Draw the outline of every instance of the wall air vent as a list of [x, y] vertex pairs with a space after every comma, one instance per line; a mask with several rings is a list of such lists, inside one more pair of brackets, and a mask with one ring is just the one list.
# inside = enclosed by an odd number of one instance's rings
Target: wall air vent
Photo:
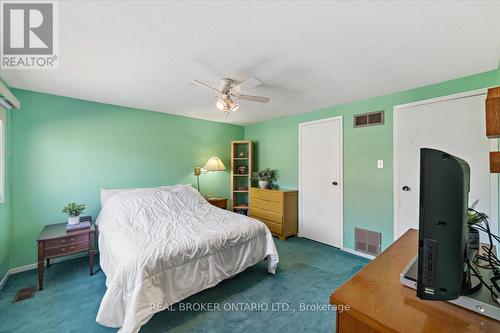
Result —
[[353, 117], [353, 127], [355, 128], [362, 127], [379, 125], [383, 125], [384, 123], [384, 111], [375, 111], [377, 112], [372, 112], [360, 114], [355, 114]]
[[376, 256], [381, 253], [381, 233], [359, 228], [355, 228], [355, 250], [369, 255]]

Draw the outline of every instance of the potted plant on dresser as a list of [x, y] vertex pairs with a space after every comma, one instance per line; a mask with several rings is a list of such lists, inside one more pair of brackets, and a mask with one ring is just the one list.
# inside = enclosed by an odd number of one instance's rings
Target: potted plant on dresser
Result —
[[271, 170], [272, 169], [268, 168], [265, 169], [258, 172], [253, 172], [252, 175], [252, 179], [258, 181], [259, 187], [263, 189], [267, 188], [272, 181], [276, 179], [275, 176], [275, 170]]
[[68, 225], [75, 225], [79, 223], [80, 221], [80, 215], [82, 214], [86, 207], [84, 204], [79, 204], [72, 202], [74, 203], [69, 203], [62, 211], [62, 212], [67, 214], [68, 216]]

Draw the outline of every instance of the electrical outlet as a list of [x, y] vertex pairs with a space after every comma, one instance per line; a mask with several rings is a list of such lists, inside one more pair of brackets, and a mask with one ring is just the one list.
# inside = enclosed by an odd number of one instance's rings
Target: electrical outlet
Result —
[[378, 160], [377, 162], [377, 166], [380, 170], [381, 169], [384, 167], [384, 161], [382, 160]]

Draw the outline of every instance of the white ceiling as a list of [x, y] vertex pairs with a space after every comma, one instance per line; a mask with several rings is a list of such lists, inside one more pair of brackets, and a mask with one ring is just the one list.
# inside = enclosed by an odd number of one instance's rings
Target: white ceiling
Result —
[[[65, 1], [59, 5], [60, 33], [60, 61], [58, 70], [2, 70], [0, 74], [11, 86], [60, 95], [113, 104], [238, 124], [249, 124], [369, 97], [426, 85], [497, 68], [500, 57], [500, 2], [299, 2], [295, 1], [255, 2]], [[242, 80], [251, 76], [259, 78], [265, 85], [244, 92], [273, 98], [269, 104], [242, 102], [240, 111], [226, 118], [216, 110], [214, 93], [191, 83], [195, 79], [218, 85], [219, 78], [226, 77]]]

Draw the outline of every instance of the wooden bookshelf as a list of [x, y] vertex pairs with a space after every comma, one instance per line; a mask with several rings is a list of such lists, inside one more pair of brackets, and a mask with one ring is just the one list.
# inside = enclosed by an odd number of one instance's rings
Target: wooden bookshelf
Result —
[[[247, 140], [242, 140], [238, 141], [231, 141], [231, 204], [233, 211], [241, 210], [248, 214], [249, 193], [249, 189], [251, 185], [252, 159], [252, 142]], [[246, 167], [245, 173], [238, 173], [238, 167], [242, 166]]]

